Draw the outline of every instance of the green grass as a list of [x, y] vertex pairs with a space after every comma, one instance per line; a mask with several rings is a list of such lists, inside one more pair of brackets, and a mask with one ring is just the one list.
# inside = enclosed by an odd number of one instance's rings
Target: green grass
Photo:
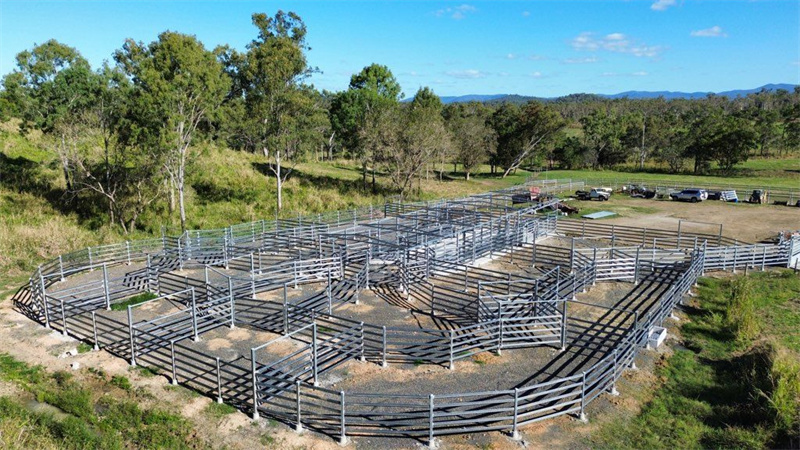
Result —
[[112, 385], [117, 387], [125, 391], [132, 391], [132, 385], [130, 381], [127, 377], [120, 375], [113, 375], [109, 383]]
[[93, 347], [85, 342], [78, 343], [77, 350], [79, 354], [86, 353], [92, 351]]
[[144, 292], [118, 303], [111, 304], [111, 310], [116, 311], [123, 311], [127, 310], [128, 306], [133, 306], [157, 298], [157, 295], [149, 292]]
[[[784, 447], [800, 439], [800, 367], [797, 341], [800, 319], [800, 279], [789, 270], [749, 274], [747, 281], [701, 278], [696, 309], [689, 309], [689, 319], [680, 326], [686, 349], [679, 349], [656, 371], [663, 384], [638, 414], [606, 422], [590, 439], [591, 446], [606, 448], [747, 448]], [[740, 319], [743, 300], [753, 309], [749, 320], [757, 320], [760, 333], [740, 333]]]
[[[173, 449], [204, 448], [205, 444], [196, 440], [188, 422], [179, 416], [154, 408], [144, 408], [129, 400], [119, 399], [102, 394], [103, 388], [91, 387], [76, 379], [72, 373], [62, 372], [48, 373], [40, 366], [30, 366], [6, 354], [0, 354], [0, 378], [20, 386], [37, 404], [46, 404], [55, 409], [58, 414], [30, 406], [30, 402], [26, 403], [24, 396], [11, 397], [0, 397], [0, 448], [75, 449], [95, 448], [110, 449], [145, 448], [168, 448]], [[121, 385], [120, 378], [111, 378], [118, 381], [112, 385]]]
[[237, 412], [237, 409], [230, 405], [223, 403], [211, 402], [205, 407], [204, 412], [212, 418], [219, 420], [230, 414]]

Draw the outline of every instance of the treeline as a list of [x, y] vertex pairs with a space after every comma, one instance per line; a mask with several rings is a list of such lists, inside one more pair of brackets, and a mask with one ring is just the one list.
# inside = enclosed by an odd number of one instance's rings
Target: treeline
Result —
[[0, 93], [0, 120], [21, 119], [23, 129], [41, 130], [44, 143], [57, 154], [68, 199], [82, 198], [103, 203], [110, 222], [117, 223], [127, 232], [135, 229], [140, 216], [151, 208], [164, 208], [179, 215], [182, 228], [187, 225], [185, 198], [187, 172], [200, 142], [211, 142], [264, 156], [266, 170], [277, 185], [276, 209], [282, 209], [283, 186], [298, 161], [347, 158], [360, 163], [365, 189], [375, 189], [376, 170], [387, 175], [394, 191], [404, 196], [418, 189], [414, 182], [433, 172], [442, 177], [451, 163], [456, 173], [459, 164], [466, 178], [485, 164], [502, 177], [522, 166], [574, 168], [606, 168], [632, 162], [642, 168], [653, 162], [679, 173], [687, 161], [692, 161], [694, 173], [708, 172], [714, 163], [725, 172], [754, 155], [767, 156], [785, 154], [800, 145], [800, 90], [758, 93], [734, 100], [713, 96], [700, 100], [612, 100], [581, 94], [545, 103], [533, 101], [523, 105], [473, 103], [444, 105], [429, 87], [420, 88], [409, 102], [388, 67], [374, 63], [353, 76], [346, 91], [332, 92], [315, 90], [308, 77], [319, 70], [307, 64], [306, 24], [295, 13], [278, 11], [275, 15], [253, 14], [254, 38], [242, 51], [223, 45], [210, 50], [194, 36], [168, 31], [149, 44], [128, 39], [101, 68], [92, 68], [78, 50], [52, 40], [17, 54], [17, 69], [3, 78]]

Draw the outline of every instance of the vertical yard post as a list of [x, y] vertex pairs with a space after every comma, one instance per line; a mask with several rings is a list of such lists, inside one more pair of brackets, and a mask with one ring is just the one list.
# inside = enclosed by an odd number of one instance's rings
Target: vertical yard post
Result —
[[107, 264], [104, 262], [102, 267], [103, 273], [103, 285], [104, 297], [106, 305], [106, 311], [111, 309], [110, 301], [109, 278], [108, 280]]
[[190, 290], [191, 300], [191, 313], [193, 333], [193, 340], [198, 343], [199, 340], [197, 319], [197, 312], [196, 301], [195, 288], [191, 286]]
[[93, 333], [93, 337], [94, 343], [93, 350], [98, 351], [99, 349], [98, 334], [97, 330], [96, 317], [96, 312], [92, 310], [92, 317]]
[[216, 357], [216, 368], [217, 390], [217, 401], [218, 405], [223, 403], [222, 392], [221, 369], [220, 357]]
[[252, 396], [253, 405], [252, 420], [259, 420], [258, 403], [258, 388], [256, 366], [256, 358], [255, 356], [256, 352], [255, 348], [251, 348], [251, 364], [252, 386], [252, 390], [253, 398]]
[[295, 431], [299, 433], [303, 431], [301, 419], [301, 381], [297, 379], [295, 384], [296, 390], [296, 420]]
[[61, 255], [59, 255], [58, 258], [59, 262], [60, 280], [61, 282], [65, 281], [63, 265], [63, 260]]
[[175, 340], [170, 340], [171, 363], [172, 375], [171, 384], [174, 385], [178, 384], [177, 372], [177, 368], [175, 352]]
[[387, 359], [387, 331], [386, 326], [382, 326], [382, 362], [381, 366], [385, 368], [386, 367], [388, 366]]
[[365, 338], [364, 321], [360, 322], [360, 356], [359, 358], [361, 362], [362, 362], [366, 361], [365, 354], [365, 347], [364, 336]]
[[341, 390], [340, 393], [340, 439], [339, 443], [343, 446], [347, 444], [346, 431], [346, 426], [345, 403], [345, 391]]
[[49, 309], [46, 291], [46, 288], [40, 265], [38, 268], [40, 291], [41, 289], [41, 296], [44, 310], [45, 320], [45, 327], [50, 330], [50, 324]]
[[127, 265], [130, 265], [131, 263], [131, 257], [130, 242], [128, 241], [126, 241], [126, 245], [127, 261]]
[[127, 312], [129, 327], [129, 333], [130, 353], [130, 362], [131, 366], [136, 367], [135, 352], [135, 342], [134, 329], [132, 308], [130, 305], [127, 308]]
[[232, 283], [232, 278], [228, 276], [228, 284], [230, 303], [230, 328], [233, 329], [235, 324], [235, 304]]
[[436, 446], [434, 439], [434, 404], [435, 398], [434, 394], [429, 394], [429, 432], [428, 447], [434, 449]]
[[562, 300], [562, 315], [561, 334], [560, 338], [561, 344], [561, 351], [564, 351], [566, 348], [567, 326], [567, 302]]
[[619, 394], [616, 388], [617, 373], [618, 361], [618, 349], [613, 350], [613, 368], [610, 394], [613, 396], [618, 396]]
[[328, 303], [328, 314], [332, 314], [332, 295], [331, 276], [331, 272], [329, 268], [327, 275], [327, 282], [326, 291]]
[[449, 332], [450, 343], [449, 348], [449, 370], [454, 370], [454, 331], [451, 329]]
[[67, 330], [67, 317], [65, 311], [65, 306], [63, 298], [62, 300], [61, 298], [60, 302], [62, 318], [62, 327], [63, 325], [62, 334], [66, 337], [68, 333]]
[[283, 304], [284, 326], [284, 335], [288, 334], [289, 323], [288, 322], [288, 313], [287, 290], [287, 283], [284, 283], [283, 296]]
[[318, 338], [318, 331], [316, 322], [314, 322], [312, 326], [312, 381], [314, 386], [318, 386], [318, 344], [317, 346]]
[[579, 420], [583, 422], [588, 422], [588, 419], [585, 413], [586, 399], [586, 373], [585, 370], [582, 374], [581, 390], [580, 411]]
[[512, 439], [519, 440], [521, 439], [518, 429], [518, 419], [519, 397], [519, 388], [514, 388], [514, 397], [513, 412], [512, 435]]
[[[634, 272], [634, 284], [638, 286], [639, 280], [639, 273], [640, 253], [641, 247], [637, 247], [636, 254]], [[654, 264], [655, 260], [653, 260]]]

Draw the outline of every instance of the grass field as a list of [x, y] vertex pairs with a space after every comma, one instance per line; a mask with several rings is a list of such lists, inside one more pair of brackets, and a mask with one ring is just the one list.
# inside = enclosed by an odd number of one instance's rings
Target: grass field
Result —
[[656, 370], [661, 382], [639, 413], [607, 422], [589, 439], [592, 447], [611, 448], [796, 448], [800, 441], [800, 278], [790, 270], [772, 271], [725, 279], [702, 278], [697, 298], [687, 310], [687, 318], [680, 327], [682, 345]]

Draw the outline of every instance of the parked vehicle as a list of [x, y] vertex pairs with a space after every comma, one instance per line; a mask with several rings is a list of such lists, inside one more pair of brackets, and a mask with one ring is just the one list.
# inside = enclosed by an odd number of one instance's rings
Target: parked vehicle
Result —
[[765, 199], [764, 200], [764, 195], [763, 190], [753, 190], [753, 191], [749, 199], [749, 203], [763, 204]]
[[594, 200], [605, 201], [609, 200], [611, 194], [606, 189], [608, 188], [594, 188], [590, 191], [584, 191], [580, 190], [575, 192], [576, 198], [580, 200]]
[[694, 203], [706, 200], [708, 198], [708, 194], [705, 190], [701, 189], [685, 189], [679, 192], [670, 193], [670, 197], [672, 200], [683, 201], [688, 201]]
[[631, 197], [650, 199], [656, 197], [656, 191], [648, 188], [643, 185], [629, 185], [626, 190], [630, 193]]

